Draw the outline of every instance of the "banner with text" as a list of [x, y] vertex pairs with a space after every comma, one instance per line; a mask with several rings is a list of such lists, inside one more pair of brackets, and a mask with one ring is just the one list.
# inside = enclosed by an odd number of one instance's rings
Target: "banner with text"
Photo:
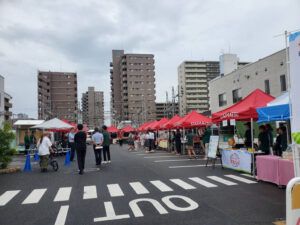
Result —
[[230, 168], [235, 170], [242, 171], [249, 173], [251, 173], [251, 153], [250, 153], [247, 151], [238, 150], [234, 150], [222, 149], [222, 163], [224, 167]]

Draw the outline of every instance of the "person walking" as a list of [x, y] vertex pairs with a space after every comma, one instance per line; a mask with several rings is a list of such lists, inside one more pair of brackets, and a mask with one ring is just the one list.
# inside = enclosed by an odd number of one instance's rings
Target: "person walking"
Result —
[[76, 151], [78, 164], [79, 172], [80, 175], [82, 175], [84, 170], [85, 165], [86, 147], [86, 139], [87, 135], [86, 134], [83, 130], [83, 126], [82, 124], [78, 124], [77, 126], [78, 132], [75, 134], [74, 139]]
[[25, 155], [27, 155], [30, 147], [30, 139], [28, 133], [28, 131], [25, 131], [24, 142], [25, 149], [24, 154]]
[[145, 137], [145, 141], [144, 145], [146, 149], [146, 153], [149, 153], [150, 151], [150, 136], [149, 131], [146, 131]]
[[195, 152], [193, 147], [194, 143], [194, 133], [193, 135], [191, 128], [190, 130], [189, 128], [188, 133], [186, 136], [187, 142], [186, 144], [188, 152], [189, 159], [192, 159], [192, 154], [193, 154], [195, 159], [197, 159], [197, 156]]
[[118, 135], [119, 140], [119, 144], [121, 148], [123, 144], [123, 135], [120, 131], [119, 137]]
[[150, 147], [149, 145], [150, 149], [150, 152], [154, 152], [155, 144], [155, 135], [153, 131], [151, 129], [149, 133], [149, 137]]
[[110, 134], [111, 133], [107, 132], [107, 127], [105, 125], [102, 127], [103, 131], [103, 154], [104, 162], [102, 163], [111, 163], [110, 152]]
[[202, 139], [203, 143], [205, 147], [205, 159], [207, 159], [208, 155], [208, 151], [210, 139], [210, 137], [212, 133], [211, 128], [210, 130], [210, 126], [208, 123], [206, 126], [206, 129], [203, 134]]
[[179, 129], [177, 129], [175, 135], [175, 139], [176, 151], [176, 155], [180, 155], [181, 153], [181, 141], [182, 135]]
[[128, 141], [129, 149], [127, 150], [131, 151], [134, 151], [135, 146], [134, 145], [134, 136], [133, 132], [130, 132], [128, 137]]
[[134, 147], [135, 151], [138, 151], [139, 149], [139, 136], [137, 132], [135, 132], [134, 137]]
[[49, 163], [49, 159], [50, 151], [52, 152], [50, 153], [54, 153], [54, 151], [51, 146], [52, 146], [52, 143], [49, 138], [50, 134], [49, 132], [44, 132], [42, 136], [37, 144], [38, 152], [40, 160], [41, 173], [42, 172], [47, 172], [47, 168]]
[[71, 161], [73, 161], [75, 153], [75, 144], [74, 140], [75, 134], [75, 130], [73, 127], [68, 134], [68, 146], [71, 150], [70, 162]]
[[94, 134], [92, 136], [93, 145], [95, 157], [96, 165], [101, 165], [102, 158], [101, 157], [101, 152], [103, 148], [103, 146], [102, 145], [104, 140], [103, 135], [104, 134], [100, 133], [98, 128], [95, 128], [94, 130]]

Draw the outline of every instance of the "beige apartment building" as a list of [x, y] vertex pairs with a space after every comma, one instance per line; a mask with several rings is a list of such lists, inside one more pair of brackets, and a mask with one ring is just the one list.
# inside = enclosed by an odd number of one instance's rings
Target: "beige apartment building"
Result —
[[138, 125], [147, 121], [155, 120], [156, 116], [155, 97], [155, 77], [154, 54], [125, 54], [123, 50], [112, 50], [112, 62], [110, 63], [111, 93], [111, 108], [112, 124], [117, 125], [122, 121], [131, 121]]
[[95, 91], [95, 87], [88, 87], [88, 91], [87, 92], [82, 94], [82, 119], [84, 124], [87, 124], [89, 129], [93, 129], [96, 127], [101, 128], [104, 124], [104, 93], [101, 91]]
[[222, 76], [219, 76], [209, 82], [209, 95], [211, 112], [214, 113], [227, 108], [240, 101], [257, 88], [275, 97], [277, 97], [287, 91], [286, 62], [286, 50], [282, 50], [265, 57], [253, 63], [248, 64], [240, 68]]
[[77, 96], [77, 74], [75, 73], [66, 72], [38, 71], [37, 77], [38, 79], [38, 118], [43, 120], [47, 120], [56, 117], [60, 119], [64, 118], [71, 122], [77, 123], [77, 107], [78, 103]]
[[12, 118], [12, 112], [9, 110], [12, 108], [12, 104], [11, 101], [12, 97], [7, 93], [5, 91], [5, 79], [4, 77], [0, 75], [0, 128], [2, 124], [5, 121], [10, 123]]
[[156, 120], [160, 120], [165, 117], [166, 118], [170, 119], [171, 118], [175, 115], [178, 115], [179, 113], [179, 109], [178, 104], [176, 101], [175, 103], [169, 102], [170, 103], [162, 102], [158, 102], [160, 103], [156, 103]]

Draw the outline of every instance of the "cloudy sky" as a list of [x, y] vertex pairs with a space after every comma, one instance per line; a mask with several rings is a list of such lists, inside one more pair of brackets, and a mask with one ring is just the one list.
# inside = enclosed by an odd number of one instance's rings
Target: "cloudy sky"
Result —
[[177, 67], [183, 60], [218, 60], [219, 55], [224, 52], [236, 53], [242, 61], [254, 61], [285, 47], [284, 42], [284, 36], [273, 37], [287, 30], [292, 31], [300, 28], [300, 0], [294, 0], [122, 0], [83, 0], [0, 0], [0, 74], [5, 77], [6, 91], [13, 96], [13, 113], [23, 112], [33, 117], [37, 117], [37, 70], [78, 72], [79, 96], [86, 91], [88, 86], [95, 86], [97, 90], [105, 91], [105, 110], [109, 112], [110, 88], [109, 73], [112, 49], [123, 49], [128, 53], [150, 53], [155, 55], [156, 71], [157, 101], [165, 101], [165, 92], [171, 90], [172, 85], [177, 86]]

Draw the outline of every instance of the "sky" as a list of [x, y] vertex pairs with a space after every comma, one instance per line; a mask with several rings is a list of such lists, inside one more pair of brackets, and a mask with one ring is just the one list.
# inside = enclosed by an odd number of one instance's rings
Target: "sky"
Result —
[[89, 86], [95, 86], [96, 90], [104, 91], [105, 101], [105, 120], [109, 121], [110, 99], [110, 69], [109, 64], [112, 60], [112, 49], [124, 49], [126, 53], [147, 53], [155, 55], [156, 88], [156, 101], [166, 101], [166, 91], [171, 92], [172, 86], [177, 87], [177, 68], [180, 63], [186, 60], [218, 60], [221, 53], [236, 53], [241, 61], [252, 62], [285, 48], [284, 31], [292, 31], [300, 29], [300, 0], [294, 0], [150, 0], [32, 0], [0, 0], [0, 75], [5, 76], [5, 91], [12, 96], [13, 113], [25, 113], [34, 118], [37, 118], [37, 70], [52, 71], [78, 72], [78, 96], [81, 101], [81, 94], [86, 91]]

